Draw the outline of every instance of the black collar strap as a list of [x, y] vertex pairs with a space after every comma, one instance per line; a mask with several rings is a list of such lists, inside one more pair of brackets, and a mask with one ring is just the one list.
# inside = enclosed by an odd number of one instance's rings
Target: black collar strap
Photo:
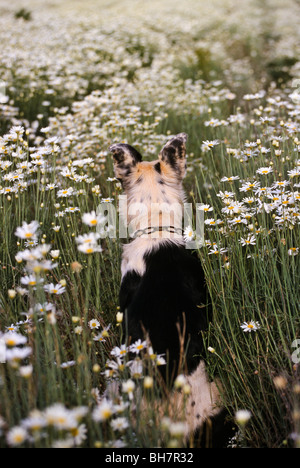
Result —
[[181, 235], [182, 237], [183, 231], [181, 228], [176, 228], [173, 226], [159, 226], [157, 227], [148, 227], [144, 229], [137, 230], [133, 235], [132, 237], [135, 238], [140, 237], [145, 234], [148, 235], [152, 234], [155, 232], [167, 232]]

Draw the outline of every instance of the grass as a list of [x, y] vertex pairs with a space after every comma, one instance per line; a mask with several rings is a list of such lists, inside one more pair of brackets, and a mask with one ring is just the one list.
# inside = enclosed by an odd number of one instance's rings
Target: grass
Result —
[[[105, 236], [92, 245], [95, 253], [85, 254], [80, 248], [79, 236], [96, 232], [95, 226], [86, 222], [84, 216], [108, 200], [117, 206], [121, 189], [114, 176], [108, 148], [112, 142], [128, 141], [149, 158], [154, 158], [169, 135], [185, 131], [188, 135], [188, 165], [185, 188], [195, 214], [199, 202], [210, 206], [205, 213], [205, 246], [199, 250], [212, 300], [214, 315], [209, 329], [204, 335], [208, 374], [220, 379], [224, 403], [233, 421], [239, 409], [250, 411], [252, 417], [237, 435], [236, 447], [299, 447], [299, 368], [293, 344], [299, 337], [299, 102], [293, 98], [290, 79], [296, 59], [290, 59], [287, 72], [279, 49], [275, 58], [255, 53], [260, 43], [234, 25], [236, 51], [230, 55], [230, 43], [223, 20], [217, 28], [224, 39], [223, 61], [213, 47], [214, 29], [205, 24], [210, 43], [199, 46], [199, 37], [182, 30], [180, 7], [173, 17], [174, 31], [166, 33], [162, 19], [127, 37], [128, 27], [118, 12], [119, 23], [103, 26], [104, 42], [88, 14], [82, 24], [70, 14], [64, 27], [67, 41], [71, 26], [88, 52], [84, 58], [79, 58], [76, 40], [67, 43], [69, 71], [59, 68], [60, 61], [65, 52], [52, 36], [50, 40], [57, 59], [41, 69], [27, 60], [8, 69], [5, 60], [0, 65], [5, 77], [10, 100], [0, 106], [0, 211], [0, 335], [7, 351], [6, 362], [0, 365], [0, 447], [184, 447], [184, 412], [175, 413], [169, 405], [159, 411], [156, 405], [161, 392], [171, 401], [174, 393], [185, 400], [189, 390], [187, 384], [170, 390], [163, 386], [158, 372], [164, 358], [155, 356], [155, 350], [145, 348], [133, 358], [122, 352], [121, 312], [118, 306], [122, 239]], [[21, 57], [36, 49], [30, 38], [38, 12], [30, 7], [31, 19], [21, 24], [29, 42], [17, 50]], [[283, 66], [287, 83], [271, 83], [264, 76], [266, 59], [276, 65], [277, 76]], [[38, 231], [26, 240], [15, 235], [17, 228], [35, 220], [40, 224]], [[243, 79], [237, 69], [241, 59], [255, 69], [254, 81]], [[273, 37], [266, 21], [257, 37]], [[12, 31], [16, 20], [11, 11], [5, 19]], [[241, 326], [244, 322], [258, 327], [244, 332]], [[51, 293], [43, 287], [52, 284], [55, 291]], [[106, 6], [102, 11], [107, 15], [113, 7]], [[44, 64], [44, 48], [38, 57]], [[68, 86], [61, 85], [73, 74]], [[57, 14], [66, 15], [57, 5]], [[99, 63], [103, 73], [97, 77]]]

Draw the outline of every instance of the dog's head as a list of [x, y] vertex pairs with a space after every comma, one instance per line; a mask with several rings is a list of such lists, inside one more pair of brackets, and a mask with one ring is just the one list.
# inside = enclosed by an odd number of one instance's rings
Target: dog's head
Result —
[[[116, 178], [121, 182], [124, 189], [129, 198], [136, 198], [136, 201], [145, 202], [151, 199], [152, 203], [167, 201], [166, 195], [168, 188], [181, 194], [182, 181], [185, 175], [186, 169], [186, 147], [187, 135], [184, 133], [180, 133], [169, 140], [162, 149], [157, 160], [151, 161], [143, 161], [140, 153], [134, 148], [127, 144], [115, 144], [110, 147], [114, 162], [114, 170]], [[170, 198], [169, 202], [175, 201], [174, 198], [175, 192]]]
[[114, 171], [116, 176], [121, 182], [125, 192], [127, 202], [120, 204], [120, 214], [129, 236], [136, 238], [134, 242], [123, 246], [122, 277], [129, 271], [133, 270], [143, 275], [146, 267], [144, 257], [146, 253], [159, 247], [161, 242], [173, 242], [182, 245], [183, 239], [181, 234], [184, 209], [185, 194], [182, 185], [186, 170], [186, 145], [187, 135], [181, 132], [167, 142], [159, 154], [157, 160], [151, 161], [143, 161], [140, 153], [128, 144], [115, 144], [110, 147], [114, 161]]

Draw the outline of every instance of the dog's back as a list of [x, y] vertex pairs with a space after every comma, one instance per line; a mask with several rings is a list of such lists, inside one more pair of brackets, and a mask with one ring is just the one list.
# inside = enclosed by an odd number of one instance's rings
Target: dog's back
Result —
[[[128, 272], [123, 279], [120, 292], [120, 308], [126, 312], [125, 326], [127, 334], [134, 341], [145, 336], [147, 331], [154, 350], [159, 354], [166, 353], [168, 365], [166, 378], [170, 382], [179, 371], [184, 371], [186, 366], [188, 373], [194, 371], [198, 364], [203, 353], [203, 345], [201, 332], [207, 328], [210, 312], [203, 271], [199, 259], [188, 250], [181, 246], [165, 243], [152, 252], [146, 253], [144, 259], [146, 267], [143, 276], [133, 271]], [[179, 368], [180, 362], [184, 368]]]

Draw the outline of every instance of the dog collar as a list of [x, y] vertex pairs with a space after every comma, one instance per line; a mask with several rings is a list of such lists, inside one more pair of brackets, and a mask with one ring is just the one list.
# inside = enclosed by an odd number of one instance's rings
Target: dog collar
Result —
[[140, 237], [145, 234], [149, 235], [154, 233], [157, 232], [167, 232], [175, 234], [175, 233], [181, 235], [183, 234], [183, 230], [181, 228], [177, 228], [173, 226], [162, 226], [152, 227], [148, 226], [147, 228], [138, 230], [134, 233], [132, 237], [135, 238]]

